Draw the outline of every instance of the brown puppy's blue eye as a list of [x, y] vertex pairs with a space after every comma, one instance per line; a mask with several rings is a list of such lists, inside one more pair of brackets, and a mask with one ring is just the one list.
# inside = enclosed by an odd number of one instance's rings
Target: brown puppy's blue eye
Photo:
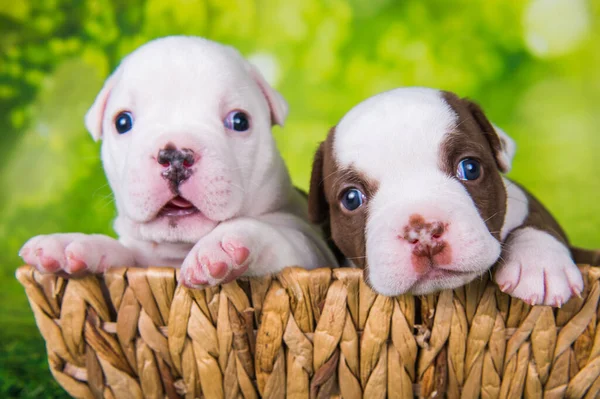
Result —
[[352, 188], [345, 191], [342, 196], [341, 201], [342, 206], [349, 211], [353, 211], [357, 209], [363, 205], [366, 198], [363, 193], [359, 190], [355, 188]]
[[481, 166], [479, 162], [475, 159], [465, 158], [459, 162], [457, 170], [456, 175], [460, 180], [466, 181], [470, 181], [475, 180], [479, 178], [481, 174]]
[[247, 131], [250, 127], [250, 123], [248, 115], [241, 111], [237, 110], [229, 113], [226, 117], [224, 121], [224, 125], [227, 129], [235, 131], [242, 132]]
[[115, 128], [119, 134], [123, 134], [131, 130], [133, 126], [133, 117], [131, 113], [127, 111], [119, 113], [115, 119]]

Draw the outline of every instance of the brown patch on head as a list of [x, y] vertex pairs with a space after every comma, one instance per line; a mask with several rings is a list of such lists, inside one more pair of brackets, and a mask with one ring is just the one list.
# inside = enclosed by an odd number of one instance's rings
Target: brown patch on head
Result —
[[[348, 259], [361, 268], [366, 267], [366, 224], [368, 216], [368, 201], [376, 192], [378, 188], [377, 182], [364, 176], [361, 172], [351, 168], [341, 169], [338, 164], [333, 151], [333, 145], [335, 138], [335, 128], [331, 128], [327, 138], [320, 146], [314, 158], [309, 195], [309, 217], [313, 223], [329, 223], [332, 238], [334, 242]], [[365, 204], [354, 211], [349, 211], [343, 208], [340, 201], [343, 193], [351, 188], [357, 188], [366, 196], [367, 200]]]
[[499, 158], [502, 151], [502, 144], [500, 138], [487, 118], [478, 105], [466, 99], [462, 99], [449, 92], [443, 92], [443, 98], [457, 115], [456, 125], [442, 144], [440, 155], [440, 166], [449, 176], [455, 176], [460, 161], [465, 158], [475, 159], [481, 163], [481, 176], [475, 180], [461, 182], [469, 193], [478, 209], [480, 215], [485, 222], [490, 232], [496, 239], [500, 240], [500, 231], [503, 224], [506, 211], [507, 196], [500, 172], [501, 168]]

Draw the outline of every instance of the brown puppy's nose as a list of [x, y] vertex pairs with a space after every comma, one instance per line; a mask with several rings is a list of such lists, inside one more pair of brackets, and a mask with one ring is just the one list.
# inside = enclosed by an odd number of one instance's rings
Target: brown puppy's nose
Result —
[[193, 151], [188, 149], [182, 149], [180, 150], [169, 144], [168, 146], [160, 150], [157, 157], [157, 162], [164, 167], [161, 173], [163, 177], [171, 183], [173, 191], [177, 191], [177, 187], [184, 181], [188, 179], [193, 173], [191, 168], [195, 162], [195, 155]]
[[442, 251], [446, 245], [442, 237], [446, 229], [446, 225], [438, 221], [426, 222], [422, 215], [414, 214], [409, 218], [409, 222], [404, 229], [404, 235], [399, 237], [404, 239], [413, 246], [412, 251], [414, 255], [422, 257], [432, 257]]

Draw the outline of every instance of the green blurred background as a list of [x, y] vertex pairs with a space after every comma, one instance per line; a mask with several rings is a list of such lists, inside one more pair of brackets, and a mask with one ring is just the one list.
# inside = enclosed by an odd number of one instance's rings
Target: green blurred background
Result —
[[518, 150], [512, 177], [525, 184], [552, 210], [577, 246], [600, 247], [600, 138], [600, 1], [570, 0], [403, 1], [381, 0], [324, 1], [310, 0], [106, 0], [84, 1], [50, 0], [0, 1], [0, 271], [0, 397], [60, 397], [65, 395], [49, 374], [43, 345], [24, 295], [13, 274], [20, 262], [17, 251], [30, 236], [45, 233], [75, 231], [112, 234], [111, 221], [115, 212], [98, 155], [99, 145], [93, 142], [83, 127], [83, 116], [106, 77], [124, 55], [152, 38], [173, 34], [199, 35], [234, 45], [259, 66], [266, 77], [288, 100], [292, 109], [285, 128], [274, 133], [296, 184], [307, 189], [313, 151], [331, 126], [356, 103], [376, 93], [399, 86], [420, 85], [448, 89], [477, 100], [493, 120], [517, 140]]

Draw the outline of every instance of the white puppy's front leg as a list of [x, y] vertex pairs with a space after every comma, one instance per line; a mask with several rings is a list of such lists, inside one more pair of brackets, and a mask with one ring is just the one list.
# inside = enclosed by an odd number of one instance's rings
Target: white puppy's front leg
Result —
[[244, 274], [250, 276], [264, 275], [277, 272], [287, 266], [299, 266], [309, 269], [322, 266], [335, 266], [329, 256], [327, 251], [317, 245], [305, 223], [292, 227], [249, 218], [240, 218], [222, 223], [195, 245], [183, 263], [181, 272], [182, 282], [186, 286], [198, 288], [205, 286], [227, 283]]
[[121, 266], [136, 266], [135, 260], [132, 252], [115, 239], [102, 235], [90, 235], [79, 233], [67, 233], [63, 234], [42, 235], [31, 238], [22, 248], [19, 254], [27, 264], [34, 266], [39, 270], [46, 273], [65, 272], [69, 274], [80, 274], [86, 272], [101, 273], [112, 267]]
[[514, 231], [507, 241], [503, 262], [498, 267], [495, 274], [495, 280], [501, 290], [532, 305], [540, 304], [560, 307], [573, 295], [579, 296], [583, 290], [583, 281], [581, 273], [573, 261], [569, 250], [565, 245], [548, 233], [531, 227], [526, 227]]

